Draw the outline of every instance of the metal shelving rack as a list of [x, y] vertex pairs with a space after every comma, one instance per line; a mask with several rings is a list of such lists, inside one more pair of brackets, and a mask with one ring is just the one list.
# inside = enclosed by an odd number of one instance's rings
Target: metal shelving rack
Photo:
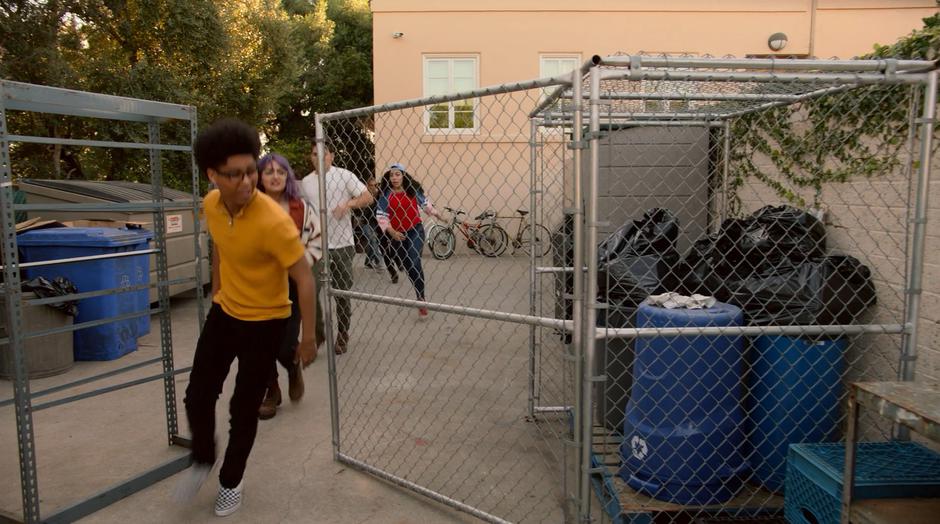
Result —
[[[8, 337], [0, 341], [12, 349], [14, 398], [0, 405], [15, 404], [24, 522], [70, 522], [85, 516], [188, 467], [191, 461], [188, 452], [48, 515], [41, 516], [32, 412], [158, 380], [163, 380], [168, 445], [188, 447], [189, 441], [178, 434], [175, 376], [187, 372], [191, 368], [174, 368], [169, 286], [185, 282], [195, 282], [199, 317], [204, 318], [201, 266], [196, 264], [194, 276], [168, 281], [165, 212], [170, 211], [191, 211], [194, 216], [194, 229], [199, 232], [200, 195], [198, 170], [192, 158], [192, 144], [196, 137], [197, 115], [195, 107], [0, 80], [0, 231], [2, 235], [2, 272]], [[145, 286], [99, 290], [46, 299], [23, 300], [22, 296], [16, 234], [15, 211], [51, 211], [151, 211], [153, 215], [154, 248], [133, 254], [155, 253], [158, 279]], [[10, 143], [26, 143], [145, 150], [149, 152], [152, 203], [124, 204], [52, 204], [14, 205], [10, 152]], [[154, 314], [159, 315], [161, 356], [111, 371], [36, 392], [31, 392], [24, 356], [24, 340]], [[47, 303], [129, 292], [155, 285], [158, 291], [158, 308], [34, 333], [23, 333], [22, 309]], [[147, 123], [148, 142], [122, 142], [10, 135], [5, 121], [10, 110], [99, 119]], [[189, 154], [192, 170], [192, 204], [167, 204], [163, 198], [163, 177], [161, 153], [165, 151]], [[34, 405], [34, 399], [158, 363], [162, 365], [161, 373]], [[190, 144], [162, 144], [160, 136], [161, 122], [189, 122]], [[127, 253], [111, 254], [46, 261], [30, 265], [53, 264], [122, 256]], [[200, 260], [199, 234], [194, 239], [196, 261]]]

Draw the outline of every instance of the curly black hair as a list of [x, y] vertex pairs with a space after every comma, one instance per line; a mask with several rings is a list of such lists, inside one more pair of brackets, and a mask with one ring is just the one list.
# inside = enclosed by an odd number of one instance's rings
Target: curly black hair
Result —
[[[411, 197], [415, 197], [419, 192], [423, 192], [423, 186], [406, 171], [402, 171], [403, 178], [402, 183], [402, 187], [406, 194]], [[390, 181], [391, 168], [384, 173], [380, 186], [380, 193], [384, 194], [391, 191], [392, 187]]]
[[199, 133], [193, 147], [194, 156], [200, 170], [204, 175], [209, 168], [216, 168], [226, 163], [230, 156], [244, 154], [251, 154], [255, 160], [259, 159], [261, 146], [258, 132], [255, 128], [237, 119], [228, 118], [217, 121]]

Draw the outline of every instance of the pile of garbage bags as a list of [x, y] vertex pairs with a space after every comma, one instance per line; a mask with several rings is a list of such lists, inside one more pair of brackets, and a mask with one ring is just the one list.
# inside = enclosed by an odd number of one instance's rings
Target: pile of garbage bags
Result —
[[[870, 269], [853, 257], [845, 255], [827, 255], [826, 228], [815, 216], [790, 206], [765, 206], [746, 218], [724, 220], [717, 233], [707, 235], [695, 242], [683, 259], [677, 249], [680, 227], [678, 217], [668, 209], [652, 208], [639, 219], [628, 222], [598, 245], [598, 300], [613, 305], [634, 307], [651, 295], [673, 292], [711, 296], [722, 302], [734, 304], [744, 309], [746, 323], [753, 325], [826, 325], [855, 323], [876, 300], [876, 293]], [[560, 236], [568, 238], [564, 243], [570, 250], [570, 222]]]
[[720, 300], [743, 308], [746, 322], [751, 325], [810, 325], [852, 324], [876, 301], [876, 293], [869, 268], [853, 257], [845, 255], [827, 255], [825, 225], [813, 215], [789, 206], [765, 206], [747, 218], [725, 220], [717, 234], [709, 235], [696, 242], [678, 269], [684, 276], [685, 292], [711, 295]]

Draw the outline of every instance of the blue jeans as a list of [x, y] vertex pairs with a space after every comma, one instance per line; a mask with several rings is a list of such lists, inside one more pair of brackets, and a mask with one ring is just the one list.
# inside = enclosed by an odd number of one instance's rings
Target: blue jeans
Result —
[[[425, 280], [421, 262], [421, 255], [425, 239], [424, 226], [420, 223], [404, 233], [405, 237], [403, 241], [396, 241], [386, 235], [388, 251], [386, 254], [388, 259], [406, 272], [415, 289], [418, 300], [425, 300]], [[390, 266], [389, 273], [395, 270]]]
[[378, 267], [382, 264], [383, 257], [382, 250], [377, 237], [375, 229], [371, 223], [367, 223], [362, 226], [362, 233], [366, 243], [365, 248], [366, 260], [366, 264]]

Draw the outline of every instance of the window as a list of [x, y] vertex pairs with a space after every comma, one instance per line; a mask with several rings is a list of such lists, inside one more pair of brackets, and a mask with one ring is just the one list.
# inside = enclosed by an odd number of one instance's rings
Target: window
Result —
[[[580, 55], [540, 55], [540, 78], [557, 76], [571, 73], [580, 66]], [[543, 100], [556, 90], [558, 86], [543, 88], [541, 97]], [[551, 110], [556, 110], [560, 109], [560, 104], [557, 102]]]
[[[425, 96], [445, 95], [477, 88], [478, 60], [474, 57], [463, 57], [459, 58], [424, 58], [424, 86]], [[439, 104], [428, 107], [425, 118], [428, 131], [472, 130], [476, 129], [475, 100], [470, 99]]]
[[580, 56], [576, 55], [558, 56], [550, 56], [542, 55], [540, 58], [540, 77], [552, 77], [570, 73], [580, 66]]

